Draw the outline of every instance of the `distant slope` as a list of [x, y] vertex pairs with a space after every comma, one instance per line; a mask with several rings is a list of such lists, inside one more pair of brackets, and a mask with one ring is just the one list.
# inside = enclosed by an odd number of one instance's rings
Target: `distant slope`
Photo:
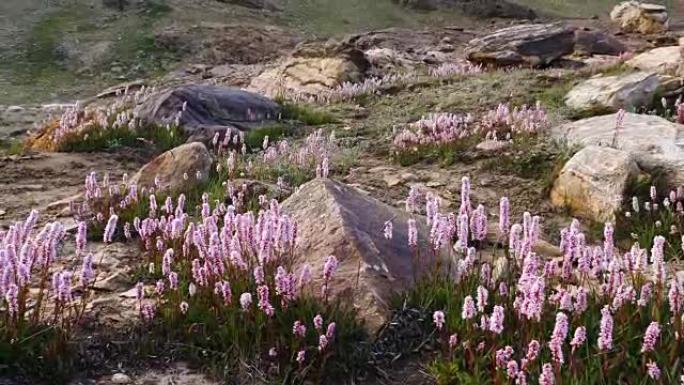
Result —
[[[447, 25], [469, 28], [484, 24], [453, 10], [421, 11], [399, 5], [400, 0], [265, 0], [281, 11], [275, 12], [236, 5], [240, 0], [153, 0], [131, 1], [124, 12], [103, 6], [108, 0], [0, 0], [0, 105], [65, 101], [91, 94], [113, 83], [161, 74], [173, 68], [186, 59], [181, 52], [171, 52], [155, 45], [155, 33], [170, 27], [183, 31], [196, 30], [196, 26], [209, 23], [222, 24], [240, 23], [255, 26], [274, 24], [300, 31], [311, 37], [326, 37], [389, 27], [423, 28]], [[540, 14], [550, 14], [565, 17], [590, 17], [597, 14], [605, 17], [617, 0], [511, 0], [530, 7]], [[684, 0], [652, 0], [679, 8], [673, 15], [684, 15]], [[258, 4], [260, 0], [249, 0]]]

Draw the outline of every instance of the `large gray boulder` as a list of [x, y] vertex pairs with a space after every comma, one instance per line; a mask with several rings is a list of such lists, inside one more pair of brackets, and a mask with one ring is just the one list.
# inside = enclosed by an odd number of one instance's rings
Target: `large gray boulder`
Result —
[[615, 215], [621, 208], [624, 194], [629, 182], [638, 176], [639, 170], [636, 162], [629, 153], [609, 147], [592, 145], [582, 149], [568, 161], [557, 178], [551, 191], [551, 203], [557, 207], [569, 208], [573, 214], [599, 222], [614, 221]]
[[469, 60], [479, 63], [500, 66], [523, 65], [544, 66], [561, 57], [573, 52], [575, 39], [574, 29], [562, 24], [523, 24], [502, 29], [485, 36], [471, 40], [466, 47], [465, 51]]
[[196, 135], [206, 130], [210, 131], [209, 135], [218, 128], [229, 129], [236, 129], [244, 131], [270, 123], [278, 119], [280, 112], [280, 106], [272, 100], [258, 94], [230, 87], [200, 84], [190, 84], [160, 91], [146, 98], [144, 102], [136, 108], [135, 114], [145, 123], [160, 125], [173, 124], [177, 121], [179, 125], [189, 136]]
[[[389, 315], [389, 302], [397, 294], [412, 287], [415, 279], [422, 273], [431, 272], [434, 267], [433, 253], [427, 246], [428, 230], [423, 219], [418, 218], [419, 251], [414, 250], [408, 246], [407, 223], [409, 216], [405, 211], [389, 206], [370, 197], [352, 187], [327, 179], [317, 179], [303, 185], [283, 203], [283, 210], [297, 222], [300, 242], [299, 247], [300, 263], [308, 263], [314, 272], [314, 277], [320, 277], [326, 258], [334, 254], [340, 263], [330, 287], [333, 295], [350, 299], [372, 330], [382, 325]], [[392, 239], [386, 239], [383, 235], [384, 222], [392, 219], [394, 230]]]
[[565, 97], [565, 102], [567, 106], [577, 110], [617, 110], [621, 108], [628, 110], [634, 110], [644, 107], [650, 107], [660, 84], [658, 74], [642, 71], [633, 73], [610, 76], [598, 76], [588, 79], [574, 87]]
[[676, 124], [658, 116], [626, 113], [621, 127], [616, 130], [616, 114], [604, 115], [581, 120], [552, 128], [550, 132], [554, 139], [565, 141], [570, 145], [587, 146], [610, 146], [614, 143], [616, 148], [630, 154], [637, 163], [640, 169], [649, 172], [660, 170], [665, 172], [670, 182], [674, 185], [684, 184], [684, 144], [682, 140], [684, 133], [684, 125]]

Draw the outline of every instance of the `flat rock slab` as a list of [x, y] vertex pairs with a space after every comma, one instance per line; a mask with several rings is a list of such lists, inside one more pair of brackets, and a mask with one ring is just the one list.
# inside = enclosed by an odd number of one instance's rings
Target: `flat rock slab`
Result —
[[625, 113], [623, 125], [616, 135], [615, 131], [616, 123], [616, 114], [612, 114], [594, 117], [554, 127], [551, 131], [551, 136], [556, 139], [564, 141], [571, 145], [588, 146], [611, 146], [615, 137], [615, 148], [626, 152], [632, 156], [642, 170], [649, 172], [659, 169], [666, 172], [671, 184], [678, 185], [684, 184], [684, 125], [677, 124], [657, 116], [629, 113]]
[[670, 46], [666, 47], [659, 47], [642, 53], [627, 61], [626, 64], [643, 71], [656, 72], [665, 75], [671, 75], [676, 74], [680, 66], [684, 61], [682, 55], [680, 46]]
[[650, 107], [660, 83], [657, 73], [640, 71], [635, 73], [611, 76], [599, 76], [588, 79], [574, 87], [565, 97], [565, 102], [568, 107], [578, 110], [606, 109], [615, 111], [619, 109], [634, 110], [645, 107]]
[[527, 65], [538, 67], [547, 65], [559, 58], [574, 51], [575, 35], [574, 29], [562, 24], [523, 24], [502, 29], [485, 36], [471, 40], [466, 47], [465, 51], [469, 60], [479, 63], [498, 66]]

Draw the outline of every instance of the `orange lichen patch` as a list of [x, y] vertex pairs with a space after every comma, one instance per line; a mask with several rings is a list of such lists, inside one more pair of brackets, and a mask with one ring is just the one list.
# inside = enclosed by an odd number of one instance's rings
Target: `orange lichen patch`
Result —
[[54, 140], [54, 136], [60, 124], [59, 120], [55, 119], [47, 123], [37, 132], [28, 137], [25, 142], [25, 148], [33, 150], [46, 151], [54, 152], [59, 150], [59, 144]]

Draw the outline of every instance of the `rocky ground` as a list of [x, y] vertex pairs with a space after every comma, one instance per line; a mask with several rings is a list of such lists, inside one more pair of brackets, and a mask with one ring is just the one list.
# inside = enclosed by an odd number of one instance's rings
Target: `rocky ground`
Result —
[[[421, 74], [404, 81], [381, 84], [373, 95], [359, 99], [314, 102], [315, 109], [335, 117], [330, 123], [299, 125], [297, 139], [319, 128], [333, 131], [353, 156], [351, 165], [333, 178], [362, 192], [324, 184], [307, 197], [329, 188], [333, 201], [300, 202], [295, 194], [289, 202], [306, 222], [306, 209], [319, 213], [337, 206], [354, 216], [329, 225], [347, 231], [377, 262], [362, 261], [372, 267], [380, 266], [400, 282], [405, 270], [378, 252], [388, 250], [379, 238], [383, 220], [357, 217], [360, 206], [375, 210], [382, 201], [382, 218], [400, 211], [411, 186], [440, 195], [447, 210], [457, 210], [463, 175], [472, 178], [474, 199], [487, 205], [493, 218], [501, 195], [510, 197], [514, 217], [528, 210], [543, 217], [545, 238], [553, 242], [574, 215], [586, 219], [588, 231], [596, 234], [596, 226], [620, 212], [629, 182], [640, 175], [663, 172], [671, 186], [684, 184], [684, 153], [681, 149], [682, 126], [659, 108], [660, 98], [665, 97], [671, 108], [684, 91], [684, 2], [671, 1], [669, 30], [662, 29], [654, 12], [635, 22], [609, 19], [610, 6], [596, 19], [559, 20], [550, 9], [534, 9], [539, 15], [533, 26], [526, 8], [511, 7], [507, 18], [472, 18], [457, 7], [439, 11], [417, 11], [415, 19], [396, 16], [399, 27], [342, 35], [354, 20], [330, 26], [325, 35], [335, 35], [331, 41], [310, 36], [317, 22], [296, 25], [307, 13], [294, 14], [292, 1], [197, 2], [169, 2], [170, 9], [145, 2], [125, 2], [138, 19], [123, 20], [93, 5], [112, 35], [99, 42], [92, 30], [71, 19], [83, 10], [70, 10], [59, 19], [91, 34], [72, 45], [34, 40], [34, 47], [45, 43], [51, 57], [56, 46], [64, 48], [62, 70], [47, 74], [44, 67], [27, 74], [9, 66], [0, 66], [0, 104], [0, 136], [3, 146], [0, 158], [0, 226], [8, 225], [38, 208], [45, 219], [58, 217], [74, 229], [65, 201], [79, 192], [88, 171], [131, 176], [156, 155], [154, 150], [123, 146], [90, 153], [50, 152], [19, 148], [18, 144], [41, 127], [43, 121], [80, 99], [83, 104], [109, 105], [117, 98], [109, 85], [128, 81], [131, 89], [146, 85], [161, 89], [188, 85], [240, 87], [273, 98], [285, 93], [300, 101], [314, 99], [347, 81], [358, 83], [370, 78], [390, 79], [390, 74]], [[145, 362], [134, 362], [126, 354], [125, 334], [131, 317], [136, 249], [124, 244], [98, 245], [98, 294], [93, 303], [93, 322], [83, 339], [92, 340], [83, 353], [84, 368], [72, 384], [214, 384], [199, 371], [166, 357], [149, 356]], [[492, 147], [477, 142], [458, 151], [448, 162], [433, 160], [403, 166], [392, 160], [391, 145], [395, 130], [434, 112], [482, 114], [502, 103], [533, 105], [538, 100], [548, 112], [548, 129], [538, 138]], [[160, 23], [152, 32], [153, 47], [142, 41], [117, 63], [109, 61], [107, 47], [129, 37], [120, 31], [145, 25], [160, 13], [178, 14], [187, 4], [187, 13], [172, 24]], [[432, 381], [421, 369], [420, 359], [410, 359], [406, 364], [384, 368], [368, 382], [426, 384]], [[196, 140], [208, 142], [218, 127], [250, 130], [221, 112], [215, 121], [184, 124]], [[429, 75], [431, 70], [468, 59], [493, 68], [486, 73], [441, 79]], [[614, 140], [615, 111], [648, 112], [655, 109], [667, 119], [652, 115], [628, 113], [622, 130]], [[366, 283], [375, 295], [362, 300], [365, 309], [388, 310], [376, 302], [384, 284]], [[13, 36], [31, 22], [5, 18], [1, 36]], [[152, 50], [155, 56], [135, 69], [137, 51]], [[330, 237], [321, 242], [334, 250], [343, 248], [347, 240]], [[29, 8], [30, 2], [0, 3], [0, 11], [17, 10], [20, 3]], [[316, 223], [304, 223], [302, 230], [318, 237]], [[65, 93], [40, 94], [40, 88], [55, 89], [68, 85]], [[36, 75], [37, 82], [23, 83], [9, 77]], [[638, 55], [621, 65], [623, 51]], [[0, 384], [20, 384], [21, 379], [0, 379]], [[269, 107], [252, 101], [252, 113]], [[441, 13], [434, 24], [425, 24], [434, 13]], [[393, 26], [394, 15], [378, 26]], [[43, 12], [61, 12], [58, 3]], [[323, 258], [330, 250], [312, 248]], [[459, 14], [456, 24], [443, 15]], [[183, 165], [173, 158], [170, 171]], [[50, 34], [51, 23], [38, 32]], [[497, 29], [511, 27], [515, 29], [491, 34]], [[13, 55], [2, 55], [1, 60], [15, 60]], [[156, 164], [154, 170], [168, 170]]]

